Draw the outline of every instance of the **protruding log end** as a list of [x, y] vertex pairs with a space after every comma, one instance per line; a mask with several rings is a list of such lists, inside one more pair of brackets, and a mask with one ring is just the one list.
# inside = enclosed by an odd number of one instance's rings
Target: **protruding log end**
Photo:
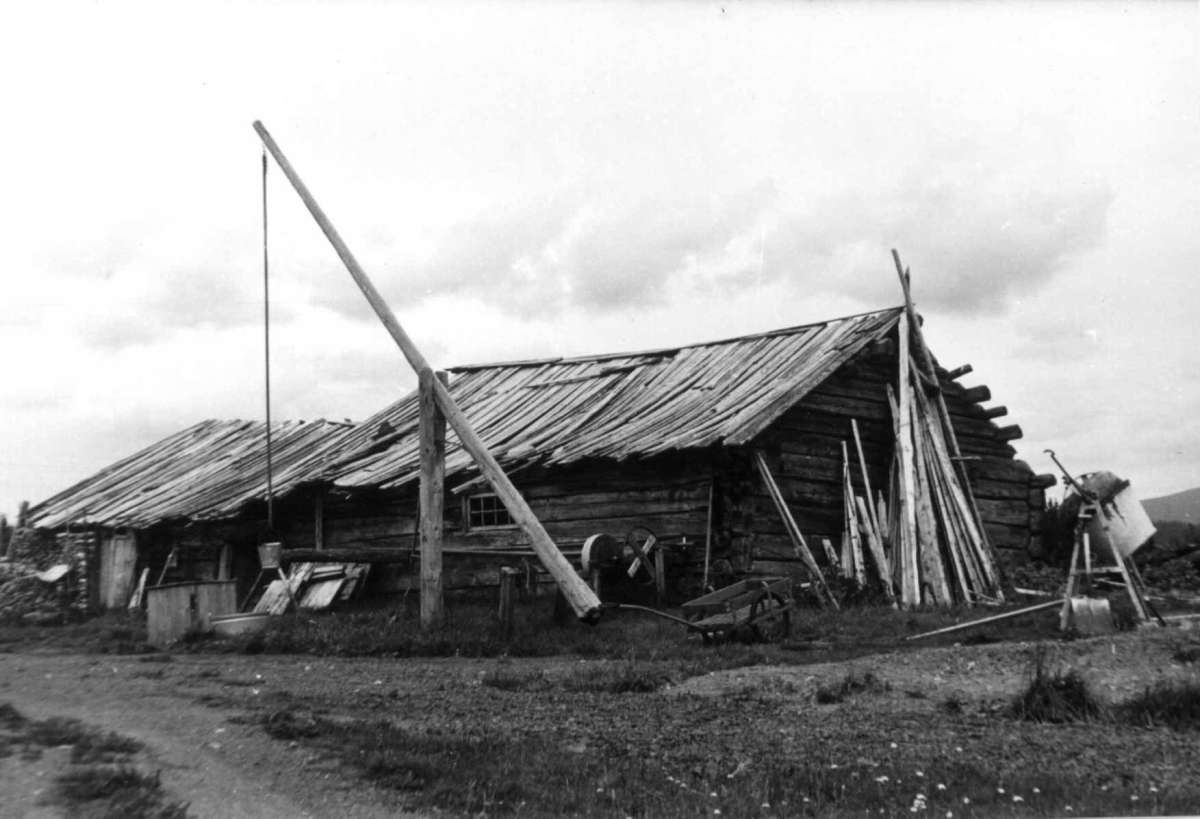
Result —
[[984, 409], [984, 417], [990, 419], [1002, 417], [1008, 414], [1008, 410], [1006, 406], [1002, 405]]
[[1057, 477], [1053, 474], [1046, 473], [1033, 476], [1029, 480], [1030, 487], [1044, 489], [1054, 486], [1057, 482]]
[[577, 618], [585, 624], [593, 626], [600, 622], [603, 612], [603, 606], [598, 606], [589, 610]]
[[964, 364], [947, 372], [947, 378], [950, 380], [955, 380], [974, 371], [972, 364]]
[[1001, 440], [1005, 441], [1016, 440], [1023, 437], [1023, 432], [1020, 426], [1015, 424], [999, 428], [996, 433], [997, 437]]
[[895, 355], [896, 349], [896, 343], [894, 339], [888, 338], [882, 338], [872, 343], [868, 348], [869, 355], [882, 356], [890, 357]]
[[979, 403], [987, 401], [991, 399], [990, 388], [985, 385], [968, 388], [962, 394], [962, 398], [969, 403]]

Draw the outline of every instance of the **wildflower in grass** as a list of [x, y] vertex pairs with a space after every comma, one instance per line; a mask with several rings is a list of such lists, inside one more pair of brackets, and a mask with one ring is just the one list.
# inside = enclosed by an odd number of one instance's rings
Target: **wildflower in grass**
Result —
[[1025, 800], [1020, 795], [1014, 794], [1012, 797], [1012, 801], [1015, 803], [1019, 803]]
[[878, 783], [883, 784], [889, 781], [889, 777], [886, 775], [882, 775], [874, 779]]
[[997, 787], [996, 792], [1001, 795], [1005, 794], [1005, 789], [1002, 787]]
[[890, 742], [890, 748], [892, 749], [896, 749], [898, 748], [898, 744], [894, 742]]
[[969, 797], [964, 796], [962, 799], [962, 803], [965, 805], [969, 805], [971, 801]]
[[943, 783], [937, 783], [936, 788], [940, 791], [944, 791], [947, 789], [945, 784]]
[[714, 791], [715, 792], [710, 792], [710, 797], [714, 798], [718, 797], [718, 793]]
[[830, 769], [834, 769], [835, 771], [839, 767], [837, 763], [831, 763], [830, 765]]
[[956, 746], [955, 751], [958, 753], [962, 753], [964, 749], [960, 746]]
[[1134, 794], [1130, 796], [1130, 800], [1133, 801], [1138, 801], [1139, 797], [1135, 794]]
[[1156, 793], [1158, 792], [1158, 788], [1154, 785], [1150, 785], [1148, 789], [1150, 793]]
[[1035, 786], [1032, 789], [1032, 793], [1036, 794], [1040, 794], [1041, 793], [1040, 788], [1039, 788]]
[[769, 809], [771, 805], [767, 802], [763, 802], [760, 806], [764, 809]]
[[917, 770], [916, 772], [915, 770], [915, 774], [918, 778], [922, 778], [925, 776], [924, 775], [923, 771]]

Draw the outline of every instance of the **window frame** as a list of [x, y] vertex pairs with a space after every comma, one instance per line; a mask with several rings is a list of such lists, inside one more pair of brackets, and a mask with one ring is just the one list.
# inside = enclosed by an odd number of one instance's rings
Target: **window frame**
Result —
[[[463, 498], [462, 509], [462, 518], [464, 530], [468, 532], [501, 530], [517, 528], [517, 524], [497, 494], [493, 492], [481, 492], [468, 495]], [[499, 523], [473, 523], [474, 516], [486, 516], [503, 516], [505, 522]], [[494, 499], [494, 505], [487, 508], [472, 508], [472, 502], [484, 502], [490, 499]]]

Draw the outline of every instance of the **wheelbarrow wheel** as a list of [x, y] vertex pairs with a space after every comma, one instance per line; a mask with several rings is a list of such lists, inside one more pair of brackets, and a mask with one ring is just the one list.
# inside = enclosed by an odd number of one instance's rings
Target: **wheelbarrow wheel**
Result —
[[790, 634], [790, 603], [780, 595], [772, 593], [763, 597], [755, 606], [751, 613], [750, 630], [757, 641], [773, 643], [785, 640]]

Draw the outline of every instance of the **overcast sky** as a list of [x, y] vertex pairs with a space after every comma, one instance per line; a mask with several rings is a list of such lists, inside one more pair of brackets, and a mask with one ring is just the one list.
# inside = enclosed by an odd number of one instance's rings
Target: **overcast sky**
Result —
[[[670, 346], [814, 321], [900, 303], [889, 248], [901, 250], [934, 352], [944, 365], [974, 364], [966, 385], [985, 383], [1026, 435], [1016, 446], [1037, 472], [1055, 471], [1042, 450], [1052, 446], [1075, 472], [1106, 468], [1130, 478], [1143, 498], [1200, 485], [1200, 230], [1200, 126], [1195, 4], [661, 4], [107, 3], [18, 4], [5, 11], [0, 43], [5, 125], [1, 132], [4, 297], [0, 309], [0, 512], [11, 513], [201, 418], [263, 417], [259, 143], [250, 122], [263, 119], [433, 365]], [[277, 169], [270, 173], [275, 417], [360, 419], [410, 390], [416, 380]]]

